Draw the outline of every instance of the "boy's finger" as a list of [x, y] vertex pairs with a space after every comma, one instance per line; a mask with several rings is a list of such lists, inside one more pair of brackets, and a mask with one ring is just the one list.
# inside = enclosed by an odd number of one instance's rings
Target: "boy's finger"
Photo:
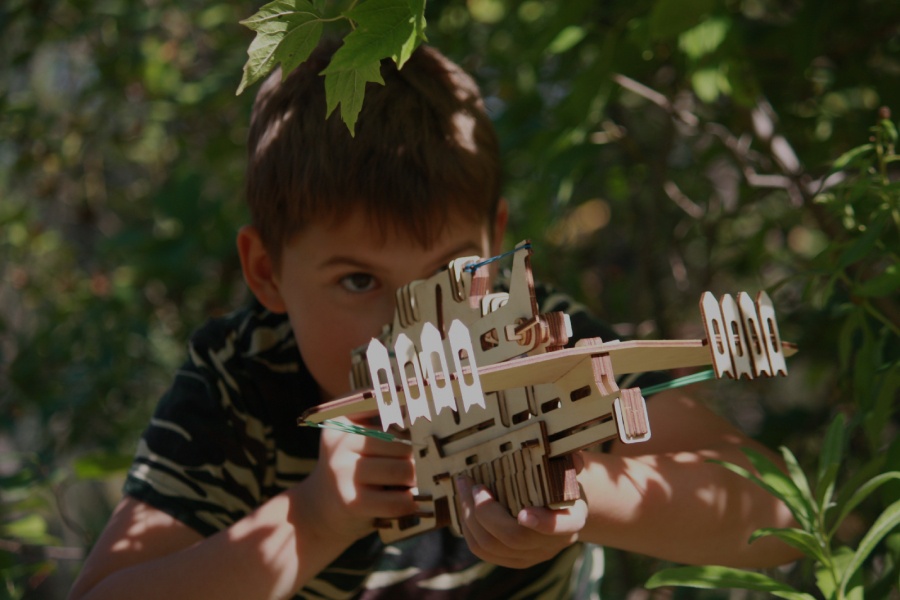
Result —
[[578, 500], [574, 505], [565, 509], [555, 510], [542, 507], [532, 507], [523, 509], [517, 516], [518, 523], [526, 528], [545, 535], [570, 535], [579, 533], [585, 527], [587, 516], [587, 504], [582, 500]]
[[534, 532], [520, 526], [508, 512], [506, 508], [494, 499], [487, 488], [482, 485], [472, 485], [472, 481], [465, 477], [465, 484], [459, 495], [468, 510], [463, 516], [464, 523], [479, 546], [487, 551], [499, 554], [507, 553], [511, 550], [520, 550], [534, 548]]
[[356, 480], [358, 484], [378, 486], [401, 486], [410, 487], [414, 486], [416, 481], [414, 464], [411, 460], [377, 457], [368, 457], [359, 462], [356, 471]]

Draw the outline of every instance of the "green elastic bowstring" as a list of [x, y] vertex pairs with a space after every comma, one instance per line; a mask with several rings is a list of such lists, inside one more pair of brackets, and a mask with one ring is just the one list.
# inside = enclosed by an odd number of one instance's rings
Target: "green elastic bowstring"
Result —
[[707, 370], [685, 376], [666, 382], [644, 388], [641, 391], [643, 396], [647, 396], [664, 391], [708, 380], [714, 378], [715, 374], [713, 370]]
[[320, 423], [316, 423], [309, 421], [299, 421], [298, 425], [324, 429], [329, 429], [349, 433], [363, 435], [387, 441], [404, 443], [409, 445], [413, 445], [409, 440], [403, 439], [386, 432], [370, 429], [360, 426], [333, 420], [325, 420]]

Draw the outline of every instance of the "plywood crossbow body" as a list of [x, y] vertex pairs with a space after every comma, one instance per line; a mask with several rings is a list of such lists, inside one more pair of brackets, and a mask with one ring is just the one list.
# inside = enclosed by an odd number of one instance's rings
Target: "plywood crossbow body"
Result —
[[[587, 339], [565, 348], [572, 334], [569, 316], [563, 312], [539, 313], [530, 265], [531, 247], [526, 240], [515, 247], [508, 293], [490, 293], [488, 259], [469, 257], [454, 259], [447, 269], [426, 280], [415, 281], [398, 290], [394, 323], [382, 335], [354, 353], [351, 377], [354, 393], [306, 411], [297, 421], [303, 425], [327, 426], [342, 416], [378, 409], [383, 431], [361, 431], [412, 444], [417, 478], [417, 513], [376, 523], [382, 539], [388, 543], [448, 525], [458, 536], [461, 531], [455, 496], [455, 478], [463, 473], [488, 487], [496, 499], [514, 515], [527, 506], [566, 507], [577, 501], [579, 493], [572, 453], [617, 437], [626, 444], [647, 441], [652, 433], [641, 388], [618, 388], [617, 378], [632, 373], [711, 365], [715, 376], [736, 379], [787, 374], [785, 358], [797, 351], [795, 346], [780, 339], [772, 302], [763, 291], [754, 300], [746, 292], [718, 299], [706, 291], [700, 303], [706, 339], [631, 341]], [[388, 432], [403, 431], [403, 438]]]

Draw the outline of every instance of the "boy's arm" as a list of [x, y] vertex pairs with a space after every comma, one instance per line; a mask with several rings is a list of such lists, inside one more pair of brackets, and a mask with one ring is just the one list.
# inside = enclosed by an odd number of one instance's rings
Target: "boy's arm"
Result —
[[92, 551], [72, 591], [70, 599], [135, 598], [175, 600], [179, 598], [262, 599], [289, 598], [343, 553], [353, 542], [373, 531], [373, 520], [377, 517], [395, 518], [410, 513], [416, 506], [409, 488], [415, 483], [413, 462], [408, 446], [324, 429], [316, 467], [306, 479], [268, 501], [230, 527], [206, 538], [162, 511], [128, 496], [121, 502]]
[[717, 459], [737, 463], [752, 469], [740, 448], [751, 447], [778, 461], [774, 454], [692, 399], [674, 390], [656, 396], [647, 406], [653, 434], [648, 442], [630, 445], [616, 444], [609, 454], [584, 452], [585, 466], [579, 477], [589, 504], [589, 517], [580, 539], [682, 563], [727, 565], [739, 567], [760, 568], [783, 564], [799, 557], [795, 550], [771, 537], [747, 544], [751, 534], [758, 528], [793, 526], [793, 518], [785, 505], [753, 483], [708, 460]]
[[[798, 557], [792, 548], [769, 538], [748, 544], [751, 533], [758, 528], [791, 526], [792, 518], [786, 507], [754, 484], [707, 460], [715, 458], [748, 465], [740, 447], [749, 446], [774, 456], [712, 412], [678, 392], [666, 392], [647, 404], [653, 433], [650, 441], [631, 445], [615, 444], [611, 453], [582, 452], [584, 464], [578, 478], [587, 502], [561, 512], [538, 507], [521, 511], [517, 519], [501, 514], [503, 508], [489, 497], [487, 490], [477, 487], [462, 500], [465, 536], [474, 553], [486, 560], [509, 566], [524, 566], [546, 560], [548, 551], [559, 549], [577, 539], [684, 563], [760, 567], [782, 564]], [[580, 527], [580, 531], [573, 535], [572, 527]]]
[[129, 598], [167, 599], [212, 597], [219, 598], [286, 598], [292, 596], [303, 581], [312, 577], [343, 551], [335, 538], [320, 539], [317, 533], [292, 514], [303, 500], [304, 490], [299, 486], [271, 500], [230, 528], [207, 538], [165, 513], [128, 496], [119, 504], [106, 528], [94, 547], [70, 595], [70, 599]]

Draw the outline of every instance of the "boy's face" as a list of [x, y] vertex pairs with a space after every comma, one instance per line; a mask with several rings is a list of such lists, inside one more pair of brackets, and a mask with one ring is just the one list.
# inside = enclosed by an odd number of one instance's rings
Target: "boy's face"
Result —
[[350, 392], [349, 378], [351, 351], [380, 333], [383, 325], [393, 322], [396, 290], [411, 281], [431, 276], [456, 257], [476, 255], [486, 257], [497, 253], [506, 217], [499, 218], [492, 233], [486, 223], [475, 223], [462, 218], [453, 218], [427, 250], [412, 240], [400, 237], [382, 239], [361, 210], [357, 210], [334, 227], [312, 226], [298, 235], [284, 249], [279, 270], [273, 273], [273, 284], [288, 316], [304, 361], [322, 390], [322, 400], [332, 399]]

